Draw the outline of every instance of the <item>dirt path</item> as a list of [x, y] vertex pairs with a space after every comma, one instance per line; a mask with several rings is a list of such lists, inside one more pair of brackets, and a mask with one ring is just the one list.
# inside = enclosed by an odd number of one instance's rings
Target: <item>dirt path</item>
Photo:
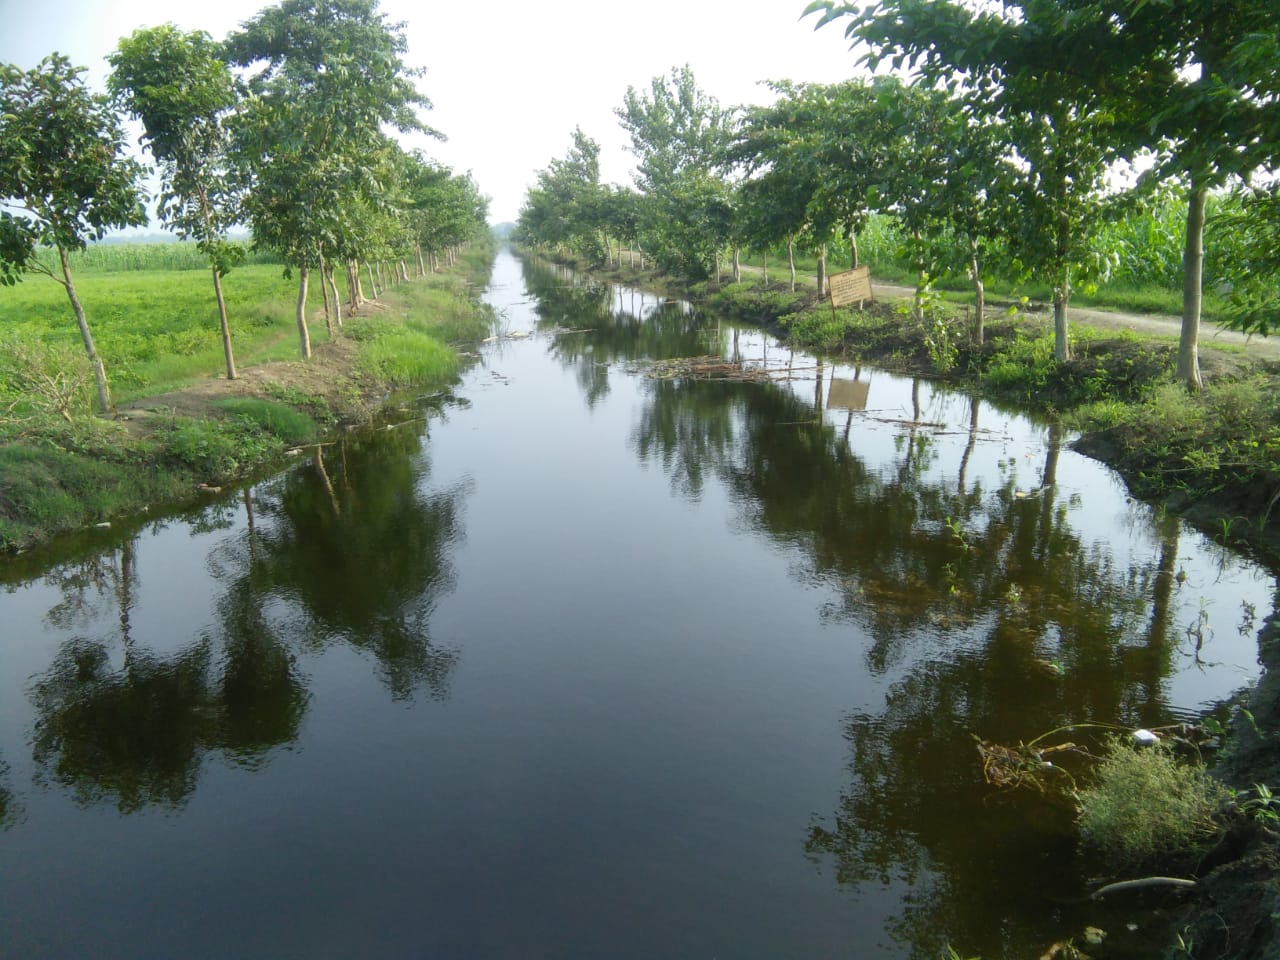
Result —
[[[1178, 339], [1180, 332], [1181, 318], [1167, 315], [1138, 314], [1090, 308], [1069, 307], [1068, 318], [1070, 323], [1081, 323], [1106, 329], [1129, 330], [1145, 335]], [[1246, 346], [1255, 357], [1280, 360], [1280, 338], [1268, 338], [1248, 335], [1208, 322], [1202, 322], [1200, 342], [1201, 349], [1222, 344]], [[881, 283], [874, 285], [874, 291], [880, 297], [897, 300], [910, 298], [914, 293], [913, 288]], [[1033, 305], [1033, 313], [1045, 315], [1046, 323], [1052, 323], [1052, 317], [1045, 305]]]
[[[1130, 313], [1090, 308], [1069, 307], [1068, 320], [1072, 323], [1081, 323], [1105, 329], [1129, 330], [1148, 336], [1178, 339], [1180, 332], [1181, 318], [1175, 316]], [[1199, 344], [1201, 349], [1222, 345], [1244, 346], [1255, 359], [1280, 360], [1280, 337], [1268, 338], [1243, 334], [1208, 322], [1202, 322]], [[873, 281], [873, 291], [878, 299], [903, 300], [913, 296], [914, 288]], [[1032, 312], [1037, 315], [1044, 314], [1046, 324], [1052, 324], [1052, 316], [1046, 305], [1033, 305]], [[745, 272], [760, 273], [759, 268], [744, 265], [741, 269]], [[807, 284], [812, 287], [814, 282], [811, 276]], [[987, 316], [992, 316], [988, 307]]]

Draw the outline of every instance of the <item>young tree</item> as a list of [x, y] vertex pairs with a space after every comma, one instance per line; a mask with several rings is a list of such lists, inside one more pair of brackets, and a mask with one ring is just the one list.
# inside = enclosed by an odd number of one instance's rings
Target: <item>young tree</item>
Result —
[[143, 140], [159, 163], [163, 186], [158, 208], [160, 218], [184, 239], [194, 239], [210, 263], [220, 324], [228, 380], [236, 378], [231, 334], [222, 287], [222, 277], [244, 257], [242, 247], [227, 240], [226, 231], [239, 221], [242, 192], [228, 165], [229, 135], [223, 121], [237, 100], [233, 76], [218, 55], [218, 47], [204, 31], [186, 33], [171, 25], [140, 29], [120, 41], [116, 51], [107, 58], [114, 69], [107, 84], [117, 103], [141, 120], [144, 130]]
[[337, 251], [349, 251], [353, 241], [348, 226], [363, 203], [381, 203], [376, 158], [370, 151], [382, 142], [381, 126], [429, 132], [416, 113], [431, 104], [413, 85], [420, 71], [407, 68], [400, 56], [407, 48], [402, 23], [390, 23], [378, 12], [376, 0], [288, 0], [262, 11], [226, 40], [224, 50], [231, 64], [250, 69], [248, 90], [235, 126], [239, 161], [254, 179], [246, 203], [256, 243], [276, 249], [299, 272], [298, 325], [303, 356], [311, 355], [305, 308], [310, 270]]
[[614, 110], [632, 141], [632, 150], [640, 160], [635, 179], [643, 200], [641, 219], [645, 245], [663, 267], [694, 276], [706, 275], [723, 236], [717, 235], [713, 227], [721, 221], [728, 188], [717, 172], [732, 131], [732, 115], [720, 107], [717, 100], [700, 90], [688, 65], [672, 70], [669, 78], [654, 77], [646, 94], [629, 86], [622, 107]]
[[[124, 135], [105, 97], [90, 94], [81, 78], [84, 68], [73, 67], [67, 58], [54, 53], [28, 72], [11, 65], [0, 65], [0, 209], [0, 244], [0, 283], [13, 284], [26, 272], [39, 272], [59, 282], [67, 292], [95, 378], [99, 410], [106, 414], [111, 408], [108, 379], [73, 282], [68, 253], [104, 236], [112, 228], [146, 223], [140, 180], [142, 166], [124, 156]], [[57, 250], [60, 277], [37, 258], [37, 247], [43, 245]]]
[[1131, 129], [1118, 119], [1115, 99], [1079, 83], [1072, 75], [1080, 59], [1104, 56], [1102, 49], [1066, 41], [1086, 39], [1073, 25], [1067, 3], [973, 4], [956, 0], [883, 0], [863, 6], [815, 0], [805, 13], [822, 12], [819, 27], [841, 17], [852, 18], [845, 35], [868, 45], [863, 59], [873, 67], [886, 58], [897, 68], [908, 65], [930, 83], [940, 83], [963, 93], [975, 114], [999, 117], [1008, 133], [1021, 179], [1014, 189], [1023, 212], [1007, 236], [1026, 272], [1046, 277], [1054, 291], [1055, 357], [1061, 361], [1071, 358], [1066, 311], [1073, 284], [1098, 272], [1103, 262], [1091, 245], [1096, 225], [1106, 212], [1106, 175], [1114, 163], [1136, 148]]

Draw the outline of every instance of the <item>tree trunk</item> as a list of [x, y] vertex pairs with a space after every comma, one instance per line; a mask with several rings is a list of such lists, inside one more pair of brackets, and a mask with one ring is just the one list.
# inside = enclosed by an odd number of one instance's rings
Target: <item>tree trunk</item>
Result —
[[1199, 177], [1193, 179], [1188, 204], [1183, 262], [1183, 306], [1177, 365], [1177, 377], [1191, 392], [1198, 392], [1202, 387], [1198, 358], [1198, 341], [1202, 306], [1203, 236], [1206, 213], [1207, 188]]
[[794, 294], [797, 280], [794, 253], [794, 239], [788, 239], [787, 243], [790, 278], [790, 291]]
[[223, 343], [228, 380], [236, 380], [236, 372], [232, 344], [232, 340], [221, 281], [221, 275], [216, 265], [212, 267], [213, 282], [219, 314], [221, 334]]
[[767, 250], [763, 250], [761, 255], [762, 259], [762, 277], [764, 285], [767, 287], [768, 283], [768, 271]]
[[[228, 380], [236, 380], [236, 375], [231, 336], [222, 287], [220, 270], [216, 264], [211, 264], [216, 301], [218, 306], [221, 335], [222, 335]], [[199, 184], [198, 192], [205, 229], [206, 239], [211, 237], [214, 233], [207, 194], [203, 184]]]
[[982, 345], [984, 341], [984, 326], [985, 292], [984, 286], [981, 276], [981, 272], [976, 243], [971, 240], [970, 245], [970, 260], [969, 271], [975, 294], [975, 315], [972, 330], [972, 339], [975, 344]]
[[374, 301], [378, 298], [379, 292], [372, 265], [366, 261], [366, 270], [369, 279], [371, 290], [371, 297]]
[[312, 354], [309, 332], [306, 315], [306, 303], [308, 290], [309, 270], [307, 266], [301, 266], [299, 273], [300, 277], [296, 313], [296, 317], [300, 338], [301, 354], [303, 358], [310, 358]]
[[357, 309], [363, 299], [359, 276], [358, 265], [355, 261], [348, 260], [346, 266], [349, 292], [348, 303], [352, 310]]
[[1059, 362], [1069, 361], [1072, 357], [1069, 339], [1067, 309], [1070, 291], [1069, 279], [1064, 278], [1060, 284], [1055, 286], [1053, 293], [1055, 333], [1055, 359]]
[[63, 284], [73, 308], [88, 357], [94, 373], [99, 409], [102, 414], [109, 414], [111, 407], [108, 383], [103, 362], [97, 352], [83, 308], [78, 298], [74, 285], [65, 248], [59, 246], [58, 250], [64, 279]]
[[740, 247], [734, 246], [732, 252], [732, 262], [733, 282], [736, 284], [741, 282]]
[[417, 261], [418, 277], [421, 278], [425, 276], [426, 272], [421, 245], [416, 243], [415, 248]]
[[717, 249], [714, 255], [714, 281], [716, 286], [719, 287], [720, 283], [721, 269], [721, 252]]
[[331, 310], [329, 292], [327, 282], [328, 263], [322, 255], [319, 260], [319, 268], [321, 276], [321, 286], [326, 328], [330, 341], [335, 340], [336, 332]]
[[[340, 330], [343, 324], [343, 320], [341, 303], [336, 284], [335, 269], [333, 264], [330, 262], [323, 278], [328, 282], [328, 287], [331, 293], [335, 311], [334, 319], [337, 327]], [[330, 332], [331, 339], [334, 336], [332, 329]]]
[[827, 248], [825, 243], [819, 246], [816, 277], [819, 297], [825, 296], [827, 291], [826, 286], [826, 268]]
[[859, 265], [859, 251], [856, 233], [851, 225], [848, 237], [850, 245], [851, 261], [851, 265], [850, 269], [856, 269]]

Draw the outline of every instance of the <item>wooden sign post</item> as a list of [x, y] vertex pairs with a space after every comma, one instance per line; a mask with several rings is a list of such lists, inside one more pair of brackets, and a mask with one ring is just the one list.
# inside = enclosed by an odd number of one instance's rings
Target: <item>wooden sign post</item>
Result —
[[871, 278], [869, 265], [863, 265], [848, 271], [829, 275], [828, 279], [832, 309], [857, 301], [861, 310], [864, 301], [872, 299]]

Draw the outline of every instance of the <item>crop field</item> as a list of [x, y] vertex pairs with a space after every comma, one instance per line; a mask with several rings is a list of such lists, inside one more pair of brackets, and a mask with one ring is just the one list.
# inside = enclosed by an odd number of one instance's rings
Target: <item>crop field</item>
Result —
[[[209, 267], [192, 243], [98, 245], [76, 255], [72, 261], [73, 280], [110, 378], [114, 398], [119, 401], [165, 390], [196, 377], [217, 375], [225, 371], [217, 310]], [[286, 278], [280, 263], [259, 262], [242, 265], [224, 277], [223, 286], [238, 366], [298, 355], [295, 315], [297, 277]], [[74, 315], [62, 284], [31, 273], [15, 287], [0, 288], [0, 337], [82, 349]], [[323, 308], [319, 287], [313, 276], [307, 307], [313, 317]], [[312, 325], [312, 342], [324, 342], [326, 334], [323, 321]], [[347, 296], [341, 272], [338, 278], [340, 295]]]

